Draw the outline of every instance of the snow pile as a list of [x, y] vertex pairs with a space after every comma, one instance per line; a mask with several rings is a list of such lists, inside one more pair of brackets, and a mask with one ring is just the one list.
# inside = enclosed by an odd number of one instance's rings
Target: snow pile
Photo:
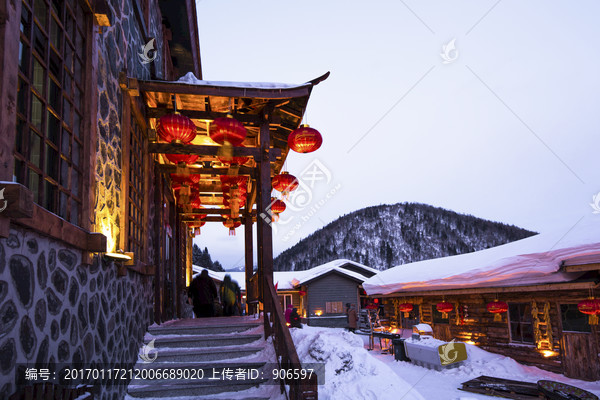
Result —
[[311, 85], [310, 83], [298, 84], [273, 83], [269, 82], [241, 82], [219, 81], [210, 81], [198, 79], [192, 72], [189, 72], [173, 83], [182, 83], [203, 86], [214, 86], [225, 87], [242, 88], [265, 89], [284, 89], [297, 88]]
[[352, 333], [336, 328], [322, 328], [306, 326], [302, 329], [294, 328], [290, 329], [301, 363], [325, 363], [325, 384], [319, 387], [319, 398], [335, 400], [342, 399], [354, 400], [361, 399], [383, 399], [425, 400], [420, 394], [382, 362], [374, 358], [364, 347], [362, 338]]
[[452, 400], [483, 399], [491, 399], [491, 397], [461, 391], [457, 389], [462, 387], [462, 383], [483, 375], [506, 379], [529, 382], [533, 383], [544, 379], [558, 381], [584, 389], [598, 395], [600, 394], [600, 382], [589, 382], [568, 378], [564, 376], [540, 369], [536, 367], [523, 365], [511, 358], [488, 352], [473, 345], [466, 344], [468, 359], [457, 367], [439, 371], [431, 370], [406, 362], [395, 361], [393, 356], [374, 351], [373, 355], [391, 368], [396, 375], [415, 387], [417, 391], [427, 399]]
[[517, 241], [477, 252], [416, 262], [398, 266], [379, 273], [364, 282], [363, 286], [369, 295], [394, 293], [401, 291], [438, 290], [471, 287], [511, 286], [569, 281], [578, 278], [582, 273], [567, 273], [560, 271], [562, 261], [583, 256], [589, 259], [600, 259], [600, 224], [597, 218], [588, 217], [562, 229], [537, 235]]

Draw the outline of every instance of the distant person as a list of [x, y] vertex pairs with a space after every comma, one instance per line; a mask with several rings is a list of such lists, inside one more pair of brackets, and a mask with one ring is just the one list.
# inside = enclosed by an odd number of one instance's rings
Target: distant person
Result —
[[208, 317], [214, 317], [214, 301], [217, 296], [217, 290], [214, 281], [209, 277], [208, 270], [204, 269], [201, 273], [194, 278], [190, 286], [188, 295], [192, 298], [193, 310], [197, 318]]
[[293, 306], [292, 304], [288, 304], [287, 308], [285, 311], [285, 320], [289, 327], [290, 324], [290, 317], [292, 312]]
[[354, 307], [354, 305], [350, 303], [346, 303], [346, 308], [347, 306], [346, 312], [348, 324], [347, 330], [351, 332], [355, 332], [357, 325], [358, 318], [356, 310]]
[[221, 301], [223, 308], [223, 316], [231, 316], [235, 314], [238, 304], [241, 299], [241, 291], [239, 286], [236, 281], [232, 281], [231, 277], [228, 273], [224, 278], [219, 290]]
[[296, 328], [302, 328], [301, 319], [298, 313], [297, 308], [293, 308], [290, 314], [290, 323], [291, 327]]

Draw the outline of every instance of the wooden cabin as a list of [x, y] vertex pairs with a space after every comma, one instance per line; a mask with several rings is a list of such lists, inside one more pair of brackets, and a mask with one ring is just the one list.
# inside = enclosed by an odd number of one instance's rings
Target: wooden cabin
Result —
[[[597, 228], [598, 221], [582, 221], [572, 228], [547, 234], [542, 234], [494, 248], [473, 253], [402, 265], [380, 273], [363, 283], [368, 295], [379, 297], [395, 329], [411, 329], [413, 325], [423, 322], [432, 325], [435, 337], [447, 341], [454, 339], [479, 346], [483, 349], [508, 356], [522, 363], [535, 366], [571, 377], [588, 380], [600, 380], [600, 332], [597, 325], [589, 324], [590, 318], [578, 310], [578, 303], [597, 293], [600, 277], [600, 232]], [[508, 304], [508, 310], [496, 316], [488, 310], [488, 303], [499, 300]], [[438, 311], [437, 304], [445, 301], [452, 305], [452, 310], [446, 314]], [[412, 303], [413, 311], [406, 313], [399, 311], [399, 305]]]

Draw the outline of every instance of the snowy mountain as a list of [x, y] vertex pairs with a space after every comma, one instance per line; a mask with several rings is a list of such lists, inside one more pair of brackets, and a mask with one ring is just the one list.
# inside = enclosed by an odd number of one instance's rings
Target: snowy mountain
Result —
[[381, 270], [394, 266], [411, 262], [471, 252], [480, 250], [528, 237], [536, 233], [515, 226], [486, 220], [440, 208], [418, 203], [399, 203], [392, 205], [382, 205], [365, 208], [343, 216], [303, 239], [295, 245], [281, 253], [274, 261], [274, 269], [279, 271], [292, 270], [304, 270], [340, 258], [347, 258]]

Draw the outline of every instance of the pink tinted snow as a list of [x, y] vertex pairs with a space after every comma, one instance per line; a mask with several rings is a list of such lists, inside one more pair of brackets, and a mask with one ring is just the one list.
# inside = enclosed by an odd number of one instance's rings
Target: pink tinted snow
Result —
[[583, 256], [588, 260], [593, 259], [600, 260], [600, 218], [595, 216], [583, 218], [570, 226], [485, 250], [466, 254], [416, 262], [398, 266], [378, 273], [363, 283], [363, 287], [369, 295], [386, 294], [402, 291], [436, 290], [475, 287], [491, 287], [505, 285], [517, 286], [568, 281], [578, 278], [583, 273], [567, 273], [560, 271], [561, 263], [565, 260]]

